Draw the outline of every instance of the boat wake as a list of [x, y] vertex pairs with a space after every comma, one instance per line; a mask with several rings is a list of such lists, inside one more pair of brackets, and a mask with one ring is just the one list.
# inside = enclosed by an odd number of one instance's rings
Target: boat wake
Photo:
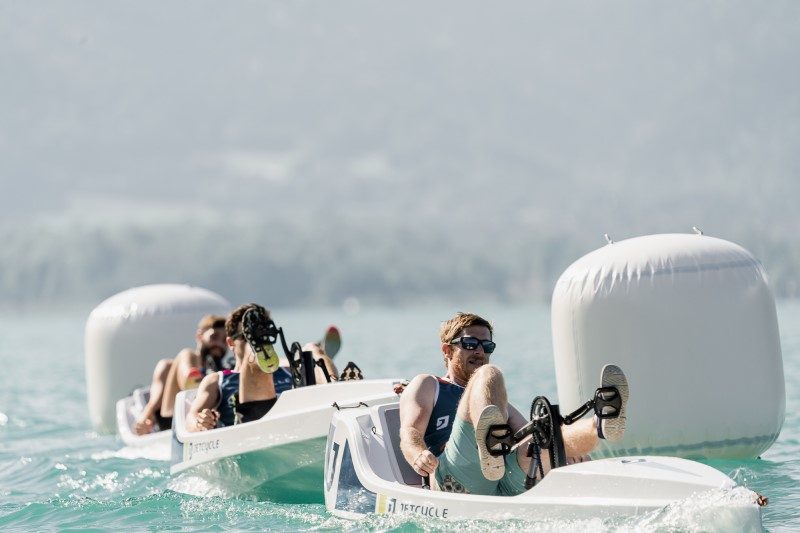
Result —
[[158, 461], [169, 461], [171, 457], [170, 442], [156, 442], [146, 446], [137, 447], [125, 446], [118, 450], [106, 450], [92, 454], [92, 459], [99, 460], [114, 458], [118, 458], [132, 460], [144, 459]]

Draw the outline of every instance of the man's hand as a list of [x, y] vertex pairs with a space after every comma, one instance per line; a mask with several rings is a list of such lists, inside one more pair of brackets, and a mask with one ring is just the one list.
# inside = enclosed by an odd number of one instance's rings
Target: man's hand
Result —
[[411, 465], [416, 472], [422, 476], [429, 476], [434, 473], [439, 463], [438, 458], [433, 453], [426, 449], [423, 449], [417, 456], [412, 465]]
[[205, 408], [198, 413], [196, 417], [196, 427], [198, 431], [203, 431], [213, 429], [217, 426], [217, 422], [219, 418], [219, 413], [213, 409]]

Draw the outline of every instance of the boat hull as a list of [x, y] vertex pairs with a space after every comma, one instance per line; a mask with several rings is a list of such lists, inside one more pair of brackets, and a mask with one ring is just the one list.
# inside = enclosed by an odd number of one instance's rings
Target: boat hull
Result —
[[321, 503], [325, 444], [332, 414], [340, 410], [347, 410], [361, 404], [369, 406], [397, 401], [393, 388], [400, 380], [385, 379], [344, 382], [305, 387], [284, 392], [267, 415], [258, 421], [201, 432], [188, 432], [185, 428], [185, 415], [196, 391], [185, 391], [178, 395], [172, 443], [171, 488], [177, 491], [201, 496], [250, 497], [296, 503]]
[[324, 503], [321, 488], [323, 474], [325, 437], [317, 438], [259, 449], [202, 463], [177, 473], [170, 484], [172, 490], [197, 496], [214, 497], [245, 497], [284, 503]]
[[736, 487], [731, 479], [711, 467], [692, 461], [671, 457], [625, 457], [586, 462], [555, 469], [533, 488], [517, 496], [489, 496], [433, 491], [421, 488], [421, 481], [399, 453], [399, 420], [396, 403], [334, 414], [326, 448], [325, 481], [325, 502], [328, 510], [339, 517], [357, 519], [372, 514], [406, 514], [446, 520], [488, 519], [559, 520], [610, 519], [642, 516], [694, 498], [709, 503], [708, 511], [715, 522], [733, 524], [737, 530], [761, 530], [761, 515], [754, 492]]

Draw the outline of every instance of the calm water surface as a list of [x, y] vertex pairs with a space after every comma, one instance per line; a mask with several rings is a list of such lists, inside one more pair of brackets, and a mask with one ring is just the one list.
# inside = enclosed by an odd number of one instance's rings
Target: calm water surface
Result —
[[[405, 517], [375, 517], [357, 524], [331, 517], [321, 505], [288, 505], [254, 501], [195, 498], [171, 491], [168, 463], [126, 455], [115, 436], [97, 435], [90, 426], [86, 401], [83, 353], [83, 330], [89, 312], [0, 314], [0, 360], [5, 371], [0, 390], [0, 531], [83, 530], [179, 530], [183, 531], [234, 530], [367, 530], [400, 531], [453, 529], [455, 525]], [[337, 309], [275, 310], [275, 318], [290, 337], [300, 340], [316, 339], [327, 324], [336, 322], [343, 331], [344, 345], [337, 362], [356, 361], [369, 377], [409, 377], [423, 371], [440, 373], [442, 367], [437, 345], [437, 325], [457, 309], [428, 307], [362, 310], [354, 316]], [[800, 525], [800, 303], [781, 303], [778, 308], [786, 379], [787, 413], [781, 436], [761, 460], [709, 462], [742, 484], [770, 497], [770, 504], [764, 512], [764, 525], [771, 531], [799, 531]], [[470, 308], [494, 320], [499, 348], [493, 361], [507, 370], [511, 401], [526, 410], [532, 397], [541, 393], [556, 399], [555, 379], [551, 351], [549, 309], [545, 306], [515, 307]], [[693, 523], [689, 509], [668, 509], [658, 515], [628, 522], [606, 523], [600, 521], [535, 523], [512, 522], [502, 525], [507, 530], [597, 531], [620, 530], [714, 530], [714, 523]], [[490, 522], [471, 521], [458, 524], [460, 530], [490, 530], [497, 526]], [[747, 393], [741, 384], [730, 384], [730, 395]]]

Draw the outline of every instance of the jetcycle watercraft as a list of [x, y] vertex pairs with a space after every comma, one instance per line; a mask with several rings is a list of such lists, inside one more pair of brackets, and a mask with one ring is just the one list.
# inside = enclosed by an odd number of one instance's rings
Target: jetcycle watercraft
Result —
[[490, 519], [553, 520], [622, 519], [654, 512], [709, 491], [736, 492], [735, 496], [715, 498], [711, 512], [715, 524], [725, 523], [738, 530], [761, 530], [760, 505], [766, 501], [752, 491], [739, 487], [726, 475], [701, 463], [673, 457], [638, 456], [589, 461], [566, 466], [560, 423], [570, 423], [599, 406], [597, 397], [566, 417], [544, 397], [539, 397], [532, 403], [530, 423], [513, 436], [507, 426], [491, 426], [486, 443], [493, 455], [506, 453], [525, 436], [532, 435], [530, 453], [537, 449], [548, 449], [552, 468], [543, 479], [536, 471], [528, 473], [527, 490], [516, 496], [485, 496], [432, 490], [423, 487], [428, 484], [407, 463], [400, 450], [399, 402], [334, 412], [326, 448], [325, 471], [325, 503], [328, 510], [338, 517], [358, 519], [370, 514], [407, 514], [445, 520]]
[[[148, 448], [154, 450], [158, 459], [169, 460], [169, 448], [172, 437], [171, 426], [161, 427], [157, 421], [153, 432], [141, 435], [137, 434], [134, 428], [137, 420], [150, 399], [150, 386], [136, 387], [129, 395], [117, 401], [116, 406], [116, 419], [117, 431], [124, 445], [130, 448]], [[326, 329], [320, 342], [327, 354], [332, 358], [336, 355], [341, 345], [341, 334], [335, 326], [331, 325]], [[284, 361], [285, 368], [289, 368], [289, 363]]]
[[[288, 347], [282, 330], [269, 320], [266, 333], [257, 336], [266, 340], [269, 346], [258, 346], [254, 353], [274, 353], [272, 346], [279, 339], [290, 365], [294, 388], [283, 392], [269, 412], [258, 420], [199, 432], [187, 432], [185, 420], [197, 390], [183, 391], [177, 395], [173, 430], [171, 475], [175, 477], [169, 486], [173, 490], [200, 496], [245, 496], [276, 501], [298, 503], [322, 502], [322, 487], [326, 437], [333, 413], [359, 407], [371, 407], [398, 400], [394, 388], [401, 380], [384, 379], [376, 380], [352, 379], [315, 385], [315, 363], [310, 353], [302, 351], [298, 342]], [[342, 375], [346, 379], [357, 368], [351, 363]]]

